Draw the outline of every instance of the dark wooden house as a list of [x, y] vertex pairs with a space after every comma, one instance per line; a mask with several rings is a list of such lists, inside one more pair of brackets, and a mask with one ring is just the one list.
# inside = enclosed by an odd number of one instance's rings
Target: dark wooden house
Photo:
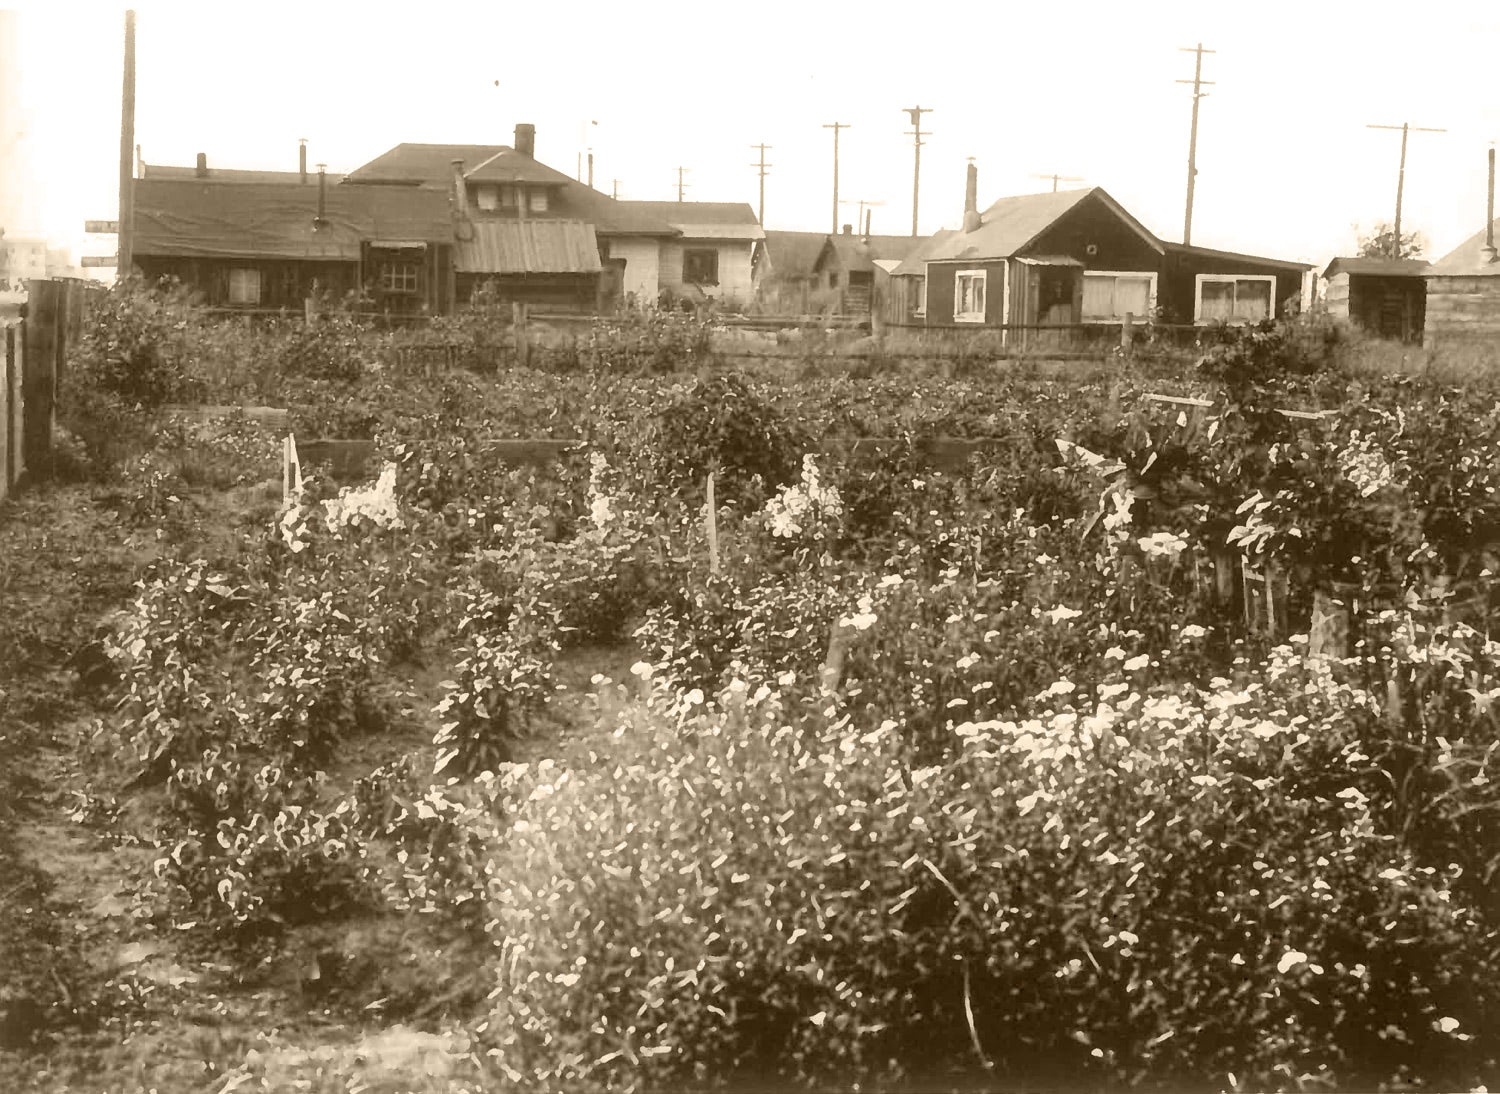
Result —
[[1421, 343], [1425, 317], [1425, 275], [1431, 264], [1423, 260], [1401, 260], [1377, 257], [1337, 257], [1325, 269], [1324, 307], [1330, 316], [1348, 321], [1374, 336], [1409, 343]]
[[446, 194], [400, 194], [378, 188], [335, 184], [318, 174], [304, 182], [292, 171], [281, 181], [177, 175], [148, 174], [135, 182], [134, 265], [148, 278], [173, 276], [196, 291], [207, 305], [256, 312], [300, 310], [314, 293], [339, 298], [358, 292], [372, 310], [395, 315], [440, 314], [453, 310], [453, 226]]

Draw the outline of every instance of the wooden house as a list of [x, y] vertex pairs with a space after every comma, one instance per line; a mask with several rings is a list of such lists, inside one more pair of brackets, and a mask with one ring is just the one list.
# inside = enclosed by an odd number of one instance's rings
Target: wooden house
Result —
[[1500, 221], [1495, 221], [1436, 262], [1426, 272], [1424, 345], [1445, 349], [1500, 344], [1500, 260], [1494, 242]]
[[725, 308], [741, 311], [755, 298], [751, 268], [757, 246], [766, 237], [749, 203], [624, 201], [618, 204], [648, 219], [665, 222], [676, 232], [674, 237], [660, 240], [658, 277], [660, 292], [665, 296], [700, 303], [712, 301]]
[[830, 303], [824, 291], [818, 288], [814, 268], [829, 237], [828, 233], [779, 230], [766, 230], [764, 239], [758, 250], [754, 273], [755, 296], [762, 309], [775, 314], [807, 315], [819, 312]]
[[1374, 336], [1410, 343], [1421, 343], [1425, 316], [1425, 275], [1431, 264], [1424, 260], [1401, 260], [1379, 257], [1339, 257], [1332, 260], [1323, 273], [1325, 281], [1324, 304], [1327, 314], [1334, 318], [1345, 320]]
[[452, 225], [446, 194], [400, 194], [378, 188], [330, 184], [322, 174], [303, 180], [294, 172], [274, 181], [149, 172], [135, 183], [133, 260], [149, 279], [172, 275], [197, 291], [207, 305], [255, 311], [302, 310], [306, 300], [317, 292], [339, 297], [358, 290], [375, 310], [393, 315], [438, 314], [453, 309]]
[[843, 234], [827, 236], [813, 265], [812, 280], [820, 292], [827, 294], [834, 315], [869, 316], [877, 293], [876, 277], [878, 269], [889, 273], [921, 242], [915, 236], [854, 235], [851, 225], [845, 225]]
[[1155, 318], [1177, 323], [1250, 322], [1286, 313], [1289, 301], [1300, 298], [1302, 281], [1310, 265], [1162, 242], [1100, 187], [1002, 198], [981, 212], [977, 206], [977, 171], [970, 164], [963, 222], [959, 228], [940, 231], [917, 246], [891, 273], [882, 312], [887, 325], [961, 330], [1001, 328], [1009, 341], [1055, 340], [1065, 332], [1087, 338], [1090, 328]]

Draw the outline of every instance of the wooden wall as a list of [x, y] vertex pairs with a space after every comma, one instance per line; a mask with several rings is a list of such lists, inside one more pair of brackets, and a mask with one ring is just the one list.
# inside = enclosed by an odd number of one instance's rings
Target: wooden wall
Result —
[[1500, 275], [1472, 275], [1468, 276], [1429, 276], [1426, 280], [1426, 307], [1424, 344], [1432, 348], [1488, 341], [1500, 345]]
[[52, 437], [56, 422], [58, 400], [66, 379], [68, 353], [81, 333], [90, 294], [98, 289], [90, 283], [73, 280], [27, 281], [28, 296], [24, 319], [18, 310], [0, 317], [0, 381], [0, 495], [3, 500], [25, 476], [45, 476], [51, 472]]

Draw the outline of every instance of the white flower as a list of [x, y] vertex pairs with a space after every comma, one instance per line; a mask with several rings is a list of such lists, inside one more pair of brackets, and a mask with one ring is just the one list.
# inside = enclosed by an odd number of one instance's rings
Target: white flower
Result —
[[904, 580], [902, 576], [898, 574], [891, 574], [883, 577], [877, 586], [880, 588], [887, 588], [901, 585]]
[[796, 680], [796, 673], [790, 670], [783, 673], [777, 678], [777, 682], [780, 686], [789, 687], [795, 684]]
[[639, 677], [642, 679], [648, 679], [654, 674], [654, 666], [646, 661], [638, 661], [632, 665], [630, 670], [631, 674]]
[[1149, 655], [1141, 654], [1124, 662], [1123, 667], [1124, 671], [1138, 671], [1144, 669], [1149, 665], [1150, 661]]
[[1081, 610], [1071, 608], [1065, 605], [1058, 605], [1045, 614], [1055, 624], [1081, 616], [1083, 614]]
[[1187, 541], [1181, 537], [1169, 532], [1159, 532], [1150, 536], [1138, 538], [1137, 543], [1147, 557], [1157, 557], [1169, 559], [1175, 559], [1188, 547]]
[[1202, 638], [1206, 636], [1207, 632], [1205, 628], [1196, 624], [1190, 624], [1183, 627], [1179, 635], [1185, 639], [1191, 639]]
[[1285, 975], [1293, 969], [1308, 962], [1308, 957], [1305, 953], [1295, 950], [1288, 950], [1283, 954], [1278, 963], [1277, 968], [1280, 974]]
[[1105, 659], [1110, 660], [1122, 660], [1126, 657], [1126, 653], [1124, 649], [1118, 646], [1114, 646], [1106, 650], [1104, 654]]
[[1459, 1021], [1451, 1017], [1442, 1017], [1434, 1023], [1433, 1028], [1443, 1033], [1451, 1033], [1458, 1029], [1460, 1025]]
[[1042, 693], [1042, 697], [1057, 696], [1061, 696], [1071, 694], [1076, 690], [1076, 686], [1073, 682], [1066, 679], [1062, 679], [1055, 682], [1047, 689]]

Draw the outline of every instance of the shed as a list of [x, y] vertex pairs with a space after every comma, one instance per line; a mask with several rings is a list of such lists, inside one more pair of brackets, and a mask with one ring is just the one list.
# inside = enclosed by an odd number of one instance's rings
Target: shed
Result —
[[1495, 221], [1489, 228], [1476, 234], [1432, 265], [1426, 272], [1426, 311], [1424, 343], [1431, 347], [1448, 347], [1486, 342], [1500, 345], [1500, 266], [1493, 243], [1500, 221]]
[[[921, 241], [917, 237], [903, 236], [855, 235], [846, 225], [845, 233], [827, 236], [813, 267], [813, 279], [818, 288], [835, 295], [836, 314], [866, 316], [879, 308], [873, 304], [877, 293], [877, 262], [887, 263], [881, 273], [887, 273], [915, 250]], [[883, 277], [878, 285], [885, 286]]]
[[549, 311], [586, 312], [595, 309], [602, 267], [593, 225], [572, 219], [485, 219], [461, 224], [454, 259], [459, 300], [471, 300], [480, 288], [492, 303], [524, 302]]
[[1431, 264], [1424, 260], [1371, 257], [1339, 257], [1332, 260], [1323, 274], [1326, 284], [1324, 300], [1327, 313], [1334, 318], [1346, 320], [1375, 336], [1410, 343], [1420, 343], [1423, 335], [1426, 296], [1425, 275]]

